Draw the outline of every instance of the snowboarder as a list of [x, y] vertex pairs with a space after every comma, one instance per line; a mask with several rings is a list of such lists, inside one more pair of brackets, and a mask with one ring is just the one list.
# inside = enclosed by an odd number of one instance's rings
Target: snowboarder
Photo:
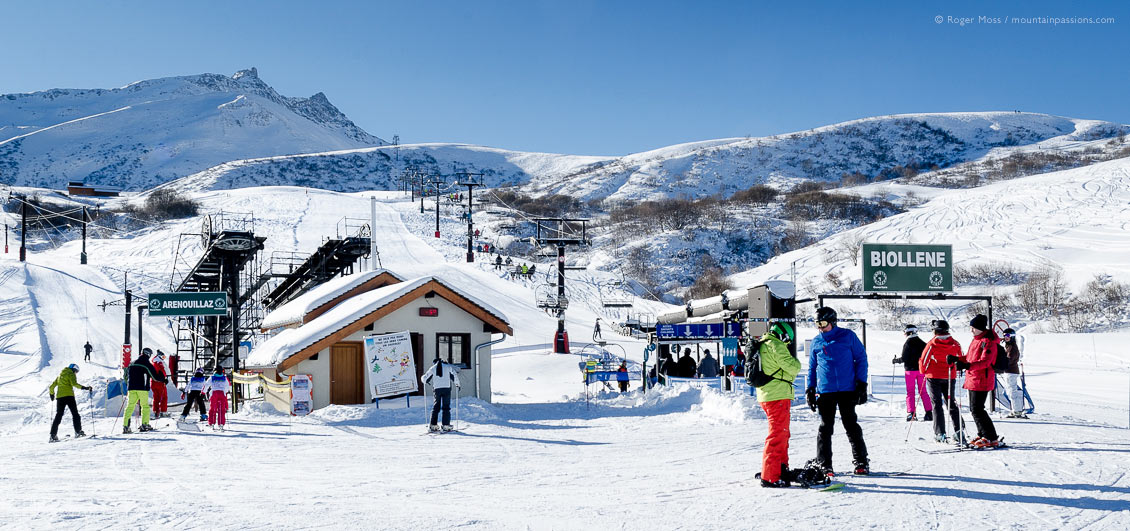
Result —
[[[449, 431], [453, 429], [450, 422], [451, 387], [454, 386], [458, 391], [460, 384], [456, 369], [445, 362], [437, 355], [432, 366], [421, 376], [421, 380], [424, 385], [431, 384], [433, 388], [434, 403], [432, 408], [428, 432]], [[438, 417], [442, 409], [442, 429], [437, 423]]]
[[224, 430], [226, 423], [227, 399], [227, 394], [230, 389], [230, 383], [225, 375], [222, 367], [216, 367], [214, 374], [208, 381], [203, 391], [205, 394], [209, 394], [210, 398], [208, 421], [209, 426], [215, 429], [218, 424], [220, 430]]
[[697, 371], [698, 378], [716, 378], [718, 375], [718, 363], [716, 359], [712, 357], [709, 349], [705, 349], [704, 352], [705, 355], [699, 364]]
[[123, 420], [123, 433], [131, 433], [130, 424], [132, 415], [135, 405], [140, 405], [141, 409], [142, 423], [138, 431], [145, 432], [154, 430], [149, 424], [150, 415], [149, 398], [149, 392], [152, 380], [156, 379], [155, 370], [150, 362], [151, 349], [144, 348], [141, 355], [128, 368], [128, 388], [127, 404], [125, 408]]
[[839, 317], [833, 308], [826, 307], [817, 308], [816, 319], [819, 333], [811, 342], [808, 370], [808, 387], [806, 391], [806, 401], [813, 411], [819, 411], [821, 422], [818, 430], [817, 457], [809, 462], [827, 473], [833, 472], [831, 437], [834, 431], [835, 414], [838, 409], [852, 449], [854, 469], [855, 474], [869, 474], [869, 461], [862, 430], [858, 423], [855, 407], [867, 401], [867, 388], [868, 366], [865, 348], [853, 331], [835, 326]]
[[186, 389], [188, 394], [185, 406], [179, 421], [184, 422], [195, 404], [200, 414], [200, 421], [207, 421], [207, 410], [205, 406], [203, 391], [207, 384], [207, 379], [203, 370], [198, 368], [193, 376], [187, 384]]
[[1005, 372], [1005, 382], [1004, 389], [1000, 391], [1008, 394], [1011, 410], [1007, 417], [1027, 419], [1024, 406], [1024, 391], [1020, 384], [1020, 369], [1021, 353], [1017, 342], [1015, 329], [1007, 328], [1003, 332], [1003, 345], [1008, 356], [1008, 366]]
[[163, 353], [159, 349], [153, 359], [154, 377], [151, 386], [153, 397], [153, 405], [152, 410], [154, 419], [160, 419], [163, 413], [167, 413], [168, 408], [167, 391], [166, 384], [168, 380], [164, 364], [165, 358]]
[[617, 370], [618, 374], [618, 382], [619, 388], [621, 393], [627, 392], [629, 383], [627, 378], [628, 368], [627, 370], [626, 361], [622, 361]]
[[996, 357], [996, 350], [999, 340], [989, 324], [987, 316], [978, 313], [969, 323], [974, 337], [968, 348], [964, 357], [953, 355], [947, 356], [947, 361], [956, 365], [958, 369], [967, 371], [963, 388], [969, 391], [969, 408], [977, 426], [978, 436], [968, 444], [975, 448], [995, 448], [1000, 446], [1001, 442], [991, 418], [984, 407], [995, 385], [995, 373], [992, 368], [992, 364]]
[[594, 324], [593, 333], [593, 341], [601, 341], [603, 340], [601, 332], [601, 327], [600, 325], [601, 319], [597, 318]]
[[757, 389], [757, 399], [768, 418], [768, 431], [762, 458], [762, 469], [758, 476], [762, 487], [773, 488], [789, 486], [788, 461], [788, 451], [790, 432], [790, 416], [791, 402], [794, 396], [794, 380], [801, 367], [800, 361], [789, 352], [788, 344], [796, 339], [792, 326], [781, 321], [772, 325], [767, 333], [760, 338], [758, 349], [762, 372], [772, 377], [772, 381]]
[[938, 320], [931, 322], [934, 336], [926, 345], [922, 353], [919, 364], [919, 370], [925, 377], [933, 409], [939, 413], [933, 418], [933, 428], [936, 441], [942, 443], [948, 442], [946, 429], [945, 412], [948, 412], [954, 432], [954, 439], [964, 444], [960, 415], [955, 396], [955, 370], [947, 361], [948, 356], [961, 356], [961, 346], [950, 334], [950, 326], [946, 320]]
[[81, 424], [81, 418], [77, 410], [77, 405], [73, 388], [77, 387], [89, 391], [93, 388], [78, 383], [76, 376], [79, 369], [77, 365], [72, 363], [63, 369], [60, 374], [49, 386], [49, 396], [56, 404], [56, 413], [51, 428], [49, 442], [58, 442], [57, 433], [65, 408], [70, 410], [76, 438], [85, 436]]
[[901, 357], [892, 358], [892, 363], [904, 363], [904, 374], [906, 387], [907, 421], [916, 421], [916, 394], [920, 396], [925, 411], [923, 421], [932, 421], [932, 405], [925, 386], [925, 378], [919, 370], [919, 361], [926, 343], [917, 336], [918, 330], [914, 324], [905, 325], [904, 333], [907, 338], [903, 346]]
[[83, 347], [85, 352], [84, 361], [90, 361], [91, 355], [93, 348], [91, 344], [87, 341]]
[[694, 378], [697, 371], [697, 364], [694, 359], [690, 356], [691, 352], [689, 348], [685, 348], [683, 354], [678, 360], [676, 368], [677, 372], [673, 376], [688, 378]]

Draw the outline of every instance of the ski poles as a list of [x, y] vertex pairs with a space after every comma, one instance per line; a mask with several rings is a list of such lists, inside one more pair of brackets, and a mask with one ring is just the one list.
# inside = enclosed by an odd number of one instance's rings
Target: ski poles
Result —
[[88, 392], [88, 400], [90, 407], [90, 415], [91, 423], [90, 421], [92, 431], [91, 435], [94, 436], [96, 435], [94, 415], [93, 391], [91, 388]]

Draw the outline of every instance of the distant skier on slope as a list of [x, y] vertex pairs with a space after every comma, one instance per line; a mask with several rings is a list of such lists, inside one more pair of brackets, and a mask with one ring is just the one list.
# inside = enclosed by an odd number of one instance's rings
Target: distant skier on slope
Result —
[[967, 371], [963, 388], [969, 391], [970, 402], [969, 408], [977, 426], [978, 436], [969, 444], [976, 448], [995, 448], [1000, 446], [1001, 442], [991, 418], [984, 407], [995, 385], [995, 374], [992, 365], [996, 357], [996, 350], [999, 339], [989, 325], [987, 316], [978, 313], [969, 323], [975, 338], [970, 344], [964, 357], [951, 355], [947, 357], [947, 361], [956, 364], [959, 369]]
[[128, 387], [127, 404], [125, 408], [123, 420], [123, 433], [131, 433], [130, 424], [135, 405], [141, 405], [142, 424], [138, 430], [142, 432], [154, 430], [149, 424], [150, 415], [149, 398], [149, 392], [152, 380], [156, 378], [156, 372], [150, 361], [151, 349], [144, 348], [141, 355], [128, 367]]
[[851, 445], [855, 474], [869, 474], [868, 454], [862, 430], [858, 423], [855, 408], [867, 401], [867, 388], [868, 368], [865, 348], [853, 331], [835, 326], [839, 317], [833, 308], [825, 307], [817, 308], [816, 318], [819, 334], [812, 340], [809, 358], [807, 400], [809, 407], [814, 411], [818, 410], [821, 420], [818, 431], [817, 457], [808, 463], [820, 468], [827, 473], [833, 472], [831, 437], [834, 431], [834, 424], [837, 409]]
[[216, 367], [214, 373], [206, 384], [203, 393], [210, 395], [210, 401], [208, 419], [208, 425], [214, 429], [218, 426], [221, 431], [225, 429], [226, 423], [227, 402], [228, 398], [227, 394], [230, 390], [230, 383], [225, 375], [222, 367]]
[[603, 340], [601, 332], [601, 319], [597, 318], [594, 324], [593, 331], [593, 341], [601, 341]]
[[81, 418], [77, 410], [77, 403], [73, 391], [75, 387], [89, 391], [93, 388], [78, 383], [76, 376], [79, 369], [77, 365], [73, 363], [62, 369], [60, 375], [49, 385], [49, 396], [56, 404], [56, 413], [51, 428], [49, 442], [58, 442], [57, 433], [65, 408], [70, 410], [76, 438], [85, 436], [81, 424]]
[[166, 384], [168, 380], [164, 364], [165, 358], [164, 354], [159, 349], [152, 363], [155, 372], [153, 381], [151, 383], [153, 398], [153, 418], [158, 419], [162, 417], [162, 414], [167, 412], [168, 397]]
[[911, 324], [905, 326], [904, 333], [907, 338], [904, 343], [901, 356], [893, 359], [892, 363], [904, 363], [904, 375], [906, 387], [907, 421], [916, 421], [916, 395], [920, 395], [925, 410], [923, 421], [932, 421], [932, 405], [925, 384], [925, 378], [919, 369], [919, 361], [926, 343], [917, 336], [918, 330], [915, 325]]
[[955, 396], [955, 368], [947, 362], [948, 356], [961, 356], [961, 345], [950, 334], [950, 326], [946, 320], [937, 320], [932, 322], [934, 337], [927, 342], [920, 359], [919, 370], [925, 377], [933, 408], [937, 413], [933, 419], [933, 428], [936, 442], [947, 443], [945, 412], [949, 413], [950, 421], [954, 431], [954, 439], [964, 445], [964, 437], [960, 415]]
[[184, 422], [194, 405], [196, 406], [200, 415], [200, 421], [207, 421], [207, 411], [204, 401], [204, 389], [207, 385], [208, 379], [205, 375], [203, 369], [198, 368], [193, 376], [186, 385], [186, 390], [188, 394], [185, 406], [179, 421]]
[[84, 361], [90, 361], [93, 348], [91, 344], [87, 341], [84, 345], [84, 350], [85, 354], [84, 357]]
[[757, 388], [757, 398], [758, 402], [767, 415], [768, 427], [762, 459], [762, 470], [757, 476], [762, 487], [771, 488], [788, 487], [791, 480], [791, 474], [788, 474], [788, 452], [790, 432], [790, 416], [791, 402], [794, 396], [794, 380], [801, 367], [800, 361], [789, 352], [788, 343], [795, 340], [793, 328], [787, 323], [779, 322], [773, 324], [766, 335], [760, 339], [758, 350], [762, 373], [774, 378], [769, 383]]
[[[453, 429], [450, 422], [451, 386], [455, 386], [457, 393], [460, 386], [457, 370], [451, 365], [446, 363], [437, 355], [432, 366], [421, 376], [421, 380], [424, 385], [432, 384], [434, 400], [428, 428], [430, 432], [435, 432], [440, 430], [449, 431]], [[437, 420], [442, 409], [442, 428], [437, 425]]]

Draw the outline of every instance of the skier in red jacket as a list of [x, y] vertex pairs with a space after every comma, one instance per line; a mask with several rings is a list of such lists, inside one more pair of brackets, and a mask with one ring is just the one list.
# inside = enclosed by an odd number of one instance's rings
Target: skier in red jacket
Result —
[[153, 396], [153, 408], [154, 418], [161, 418], [167, 411], [167, 390], [166, 383], [167, 379], [165, 367], [165, 355], [158, 349], [157, 354], [153, 359], [152, 365], [155, 370], [155, 375], [151, 382], [151, 388]]
[[919, 371], [926, 377], [926, 384], [934, 410], [938, 412], [932, 419], [936, 442], [947, 442], [947, 438], [944, 412], [948, 412], [954, 432], [954, 438], [964, 444], [959, 408], [955, 400], [955, 368], [946, 361], [948, 356], [961, 356], [961, 346], [950, 334], [950, 325], [944, 320], [937, 320], [932, 322], [934, 337], [926, 344], [919, 361]]
[[989, 325], [987, 316], [978, 313], [970, 322], [974, 337], [964, 357], [948, 355], [947, 361], [954, 362], [958, 368], [966, 371], [964, 389], [969, 391], [970, 402], [969, 407], [977, 426], [978, 436], [969, 444], [976, 448], [995, 448], [1000, 446], [1001, 442], [990, 417], [985, 408], [988, 397], [995, 387], [995, 373], [992, 368], [996, 355], [996, 350], [999, 339]]

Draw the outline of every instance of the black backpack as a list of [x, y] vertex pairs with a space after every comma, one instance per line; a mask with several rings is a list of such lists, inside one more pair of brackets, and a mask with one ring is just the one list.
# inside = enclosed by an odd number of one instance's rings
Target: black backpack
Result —
[[757, 341], [750, 344], [749, 349], [750, 351], [745, 368], [747, 383], [756, 388], [762, 387], [775, 380], [786, 381], [776, 377], [776, 373], [770, 375], [763, 372], [760, 359], [759, 348], [762, 341]]
[[992, 364], [993, 371], [997, 373], [1002, 373], [1008, 370], [1009, 362], [1007, 351], [999, 342], [995, 342], [996, 348], [996, 355]]

